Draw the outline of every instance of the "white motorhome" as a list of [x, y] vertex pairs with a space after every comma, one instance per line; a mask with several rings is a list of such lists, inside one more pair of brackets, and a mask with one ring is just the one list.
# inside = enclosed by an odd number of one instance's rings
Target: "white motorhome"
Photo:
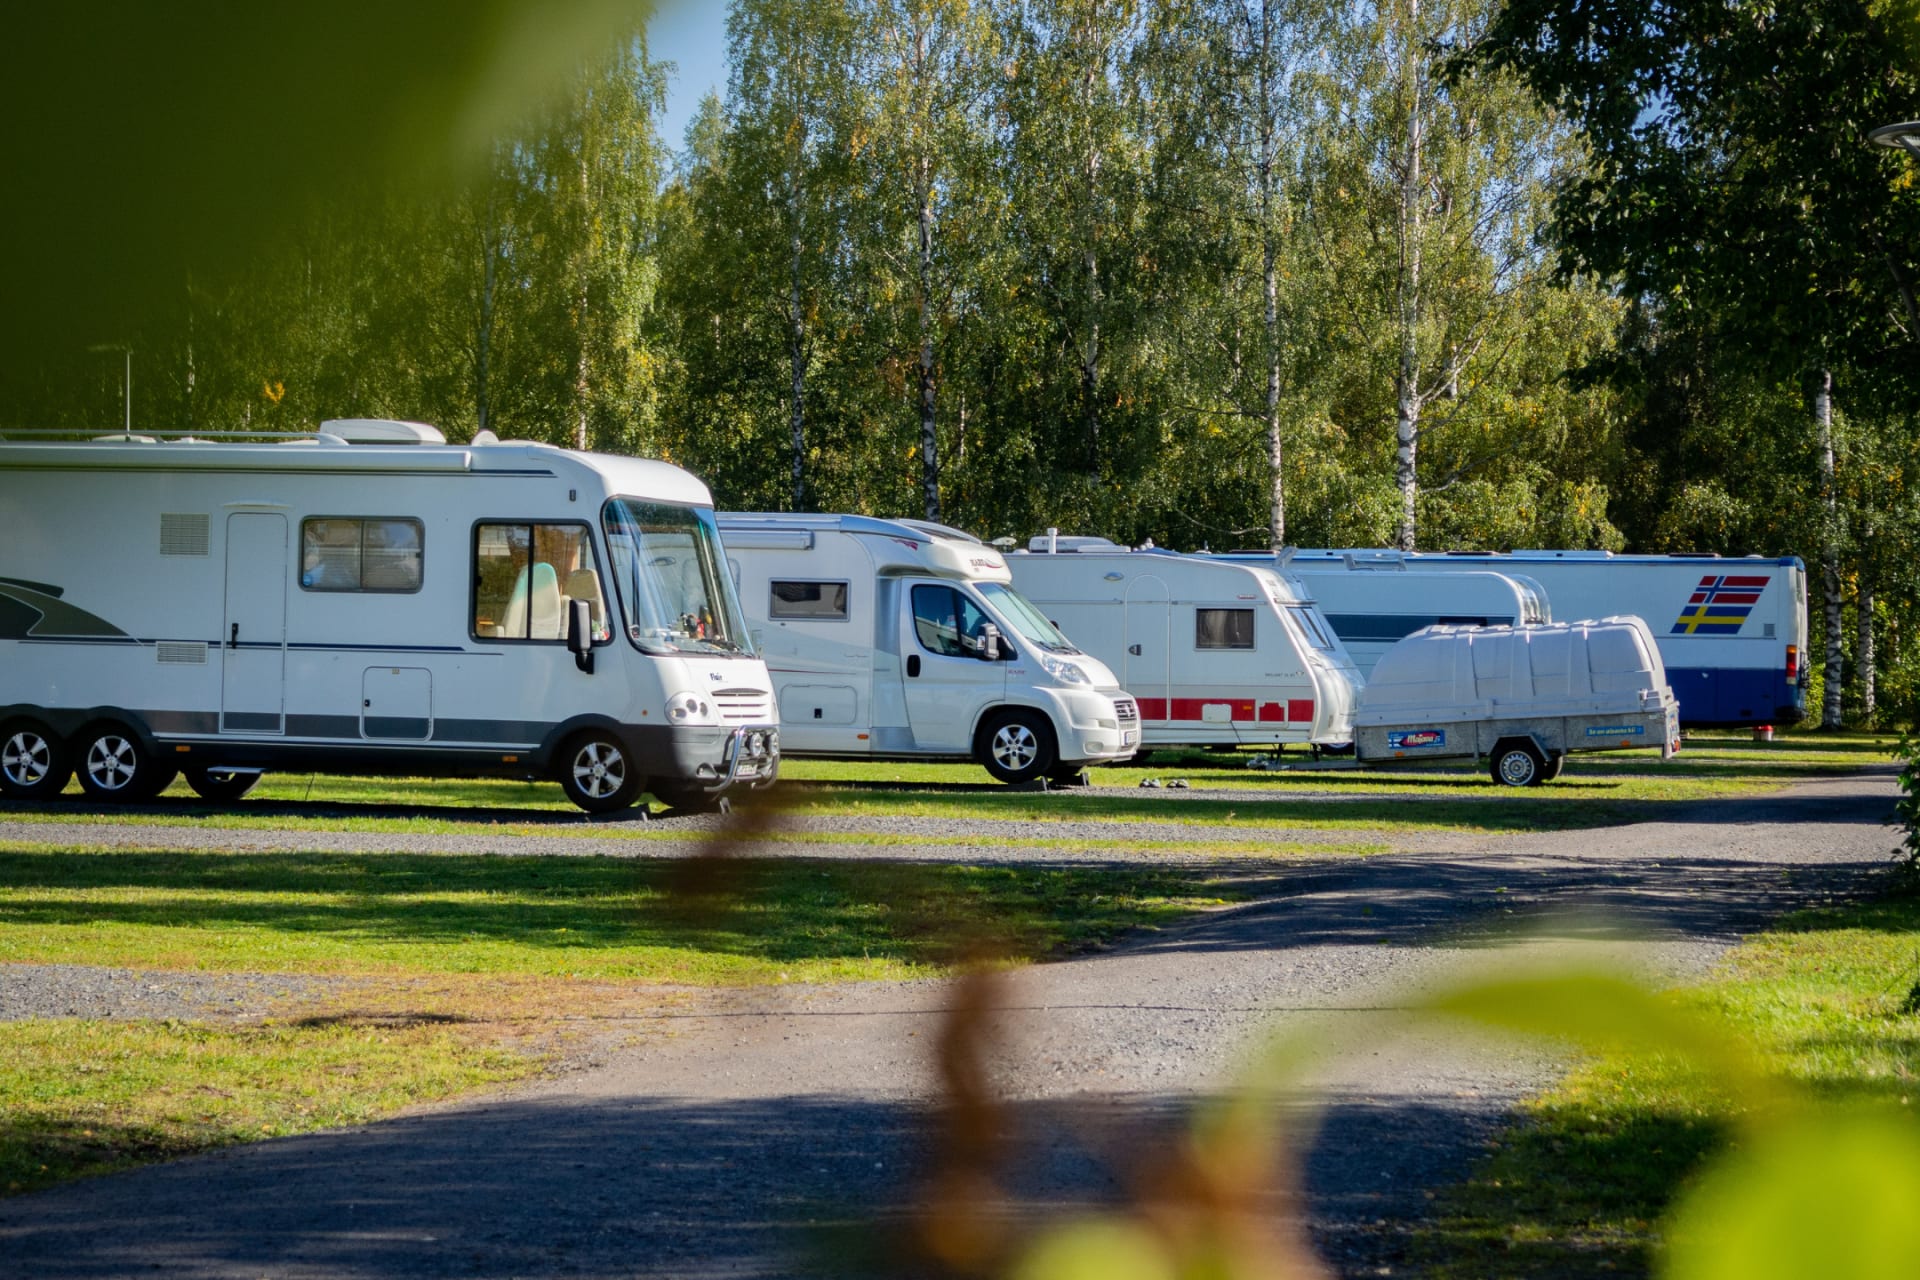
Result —
[[1488, 626], [1536, 625], [1552, 621], [1543, 589], [1508, 575], [1491, 572], [1444, 574], [1415, 571], [1383, 573], [1315, 565], [1288, 565], [1289, 575], [1304, 586], [1361, 671], [1369, 680], [1380, 657], [1406, 636], [1433, 625]]
[[264, 769], [553, 778], [581, 809], [608, 813], [651, 791], [668, 804], [689, 804], [733, 786], [770, 784], [777, 770], [777, 723], [766, 664], [753, 652], [725, 566], [707, 488], [670, 464], [483, 439], [458, 447], [424, 424], [340, 419], [303, 438], [115, 436], [86, 441], [16, 436], [0, 446], [0, 791], [15, 798], [50, 798], [73, 776], [97, 799], [139, 799], [158, 793], [179, 773], [209, 798], [238, 798]]
[[1138, 709], [1107, 667], [1077, 649], [1014, 589], [1002, 554], [967, 534], [935, 524], [844, 515], [721, 513], [719, 521], [757, 647], [765, 654], [778, 693], [783, 750], [790, 756], [976, 760], [1003, 783], [1075, 775], [1083, 765], [1130, 757], [1139, 745]]
[[1049, 536], [1033, 538], [1027, 550], [1007, 557], [1015, 585], [1071, 638], [1120, 673], [1121, 682], [1139, 702], [1144, 745], [1343, 744], [1352, 740], [1352, 712], [1362, 679], [1346, 650], [1302, 589], [1270, 568], [1152, 550], [1130, 550], [1102, 538]]
[[1533, 578], [1544, 586], [1556, 618], [1569, 619], [1630, 615], [1645, 618], [1657, 642], [1684, 727], [1795, 724], [1805, 717], [1808, 621], [1806, 572], [1799, 558], [1725, 557], [1714, 555], [1646, 555], [1557, 550], [1474, 553], [1302, 549], [1289, 561], [1294, 570], [1311, 571], [1320, 565], [1406, 565], [1411, 571], [1455, 574], [1490, 571]]

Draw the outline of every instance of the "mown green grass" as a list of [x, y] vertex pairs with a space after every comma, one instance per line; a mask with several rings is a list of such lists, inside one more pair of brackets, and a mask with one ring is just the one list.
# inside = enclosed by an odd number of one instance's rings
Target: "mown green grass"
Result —
[[388, 1026], [343, 1022], [222, 1027], [185, 1023], [39, 1020], [0, 1024], [0, 1193], [20, 1193], [78, 1177], [176, 1157], [205, 1149], [380, 1118], [407, 1107], [525, 1076], [540, 1067], [538, 1058], [463, 1033], [460, 1027], [434, 1023]]
[[[1745, 1100], [1730, 1096], [1711, 1079], [1672, 1061], [1608, 1058], [1591, 1063], [1527, 1107], [1522, 1118], [1467, 1183], [1445, 1194], [1421, 1248], [1429, 1273], [1458, 1278], [1508, 1276], [1575, 1277], [1646, 1273], [1653, 1261], [1660, 1218], [1689, 1177], [1727, 1143]], [[1709, 1012], [1757, 1048], [1772, 1074], [1797, 1083], [1821, 1100], [1871, 1103], [1912, 1113], [1920, 1096], [1920, 898], [1902, 897], [1854, 907], [1801, 914], [1739, 947], [1713, 980], [1676, 998]]]
[[905, 978], [935, 974], [984, 941], [1011, 960], [1032, 960], [1098, 944], [1133, 928], [1164, 923], [1233, 894], [1208, 874], [1167, 868], [1116, 869], [938, 866], [877, 862], [716, 860], [695, 865], [597, 857], [188, 853], [13, 847], [0, 850], [0, 962], [79, 963], [149, 968], [318, 973], [487, 973], [710, 984]]

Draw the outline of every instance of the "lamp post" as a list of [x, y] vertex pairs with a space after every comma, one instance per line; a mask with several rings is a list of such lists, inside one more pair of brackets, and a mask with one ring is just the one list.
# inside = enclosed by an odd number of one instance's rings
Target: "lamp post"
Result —
[[124, 419], [125, 423], [124, 433], [131, 437], [131, 401], [130, 397], [131, 379], [131, 347], [127, 344], [98, 344], [87, 348], [93, 352], [109, 352], [116, 351], [124, 353], [123, 392]]
[[1910, 121], [1883, 126], [1872, 130], [1868, 135], [1869, 142], [1890, 148], [1902, 149], [1912, 158], [1920, 161], [1920, 121]]

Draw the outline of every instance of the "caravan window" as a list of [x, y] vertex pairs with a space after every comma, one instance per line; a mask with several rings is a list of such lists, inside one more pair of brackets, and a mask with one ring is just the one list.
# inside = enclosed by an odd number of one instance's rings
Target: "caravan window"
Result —
[[304, 590], [322, 592], [412, 593], [421, 589], [422, 578], [423, 528], [419, 520], [404, 518], [354, 518], [332, 517], [303, 520], [300, 584]]
[[1254, 611], [1250, 609], [1216, 609], [1196, 608], [1196, 647], [1201, 650], [1236, 649], [1251, 649], [1255, 648], [1254, 625]]
[[475, 584], [472, 634], [480, 639], [564, 642], [572, 599], [589, 603], [595, 641], [611, 637], [588, 526], [584, 525], [490, 522], [475, 526]]
[[1332, 651], [1334, 647], [1314, 610], [1308, 608], [1292, 607], [1289, 611], [1305, 635], [1310, 644], [1323, 651]]
[[749, 654], [751, 650], [733, 583], [722, 556], [717, 528], [711, 509], [618, 497], [603, 507], [603, 519], [620, 607], [630, 641], [647, 653]]
[[849, 584], [844, 582], [824, 582], [776, 580], [770, 583], [769, 617], [775, 619], [796, 619], [844, 621], [848, 619]]

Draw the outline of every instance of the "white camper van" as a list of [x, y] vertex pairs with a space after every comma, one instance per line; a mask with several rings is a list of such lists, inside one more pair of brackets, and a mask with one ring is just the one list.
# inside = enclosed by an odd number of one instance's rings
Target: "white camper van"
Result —
[[1433, 625], [1482, 626], [1536, 625], [1552, 621], [1543, 590], [1511, 576], [1492, 572], [1443, 574], [1414, 571], [1387, 573], [1350, 570], [1316, 564], [1288, 566], [1289, 575], [1305, 587], [1361, 672], [1369, 680], [1380, 657], [1406, 636]]
[[1323, 564], [1404, 565], [1413, 571], [1455, 574], [1490, 571], [1533, 578], [1546, 588], [1555, 618], [1568, 619], [1631, 615], [1646, 619], [1658, 645], [1685, 727], [1795, 724], [1805, 717], [1808, 621], [1805, 565], [1795, 557], [1618, 554], [1601, 551], [1537, 550], [1506, 553], [1464, 553], [1302, 549], [1289, 562], [1295, 571], [1312, 571]]
[[11, 439], [0, 446], [0, 791], [14, 798], [49, 798], [77, 771], [82, 788], [100, 800], [152, 796], [181, 772], [205, 796], [236, 799], [266, 769], [554, 778], [580, 808], [599, 813], [629, 806], [647, 789], [671, 805], [775, 778], [778, 742], [769, 673], [752, 648], [725, 567], [707, 488], [685, 471], [662, 463], [492, 440], [451, 447], [431, 426], [361, 420], [328, 422], [310, 437]]
[[1077, 774], [1082, 765], [1130, 757], [1139, 745], [1138, 710], [1107, 667], [1078, 650], [1015, 590], [1000, 552], [957, 530], [918, 521], [887, 521], [851, 515], [721, 513], [719, 522], [756, 643], [765, 654], [778, 692], [783, 750], [792, 756], [976, 760], [1003, 783]]
[[1122, 547], [1102, 538], [1047, 535], [1007, 558], [1015, 585], [1069, 636], [1120, 673], [1121, 682], [1139, 702], [1144, 746], [1308, 743], [1341, 746], [1352, 740], [1352, 713], [1361, 678], [1347, 652], [1303, 590], [1268, 567]]

